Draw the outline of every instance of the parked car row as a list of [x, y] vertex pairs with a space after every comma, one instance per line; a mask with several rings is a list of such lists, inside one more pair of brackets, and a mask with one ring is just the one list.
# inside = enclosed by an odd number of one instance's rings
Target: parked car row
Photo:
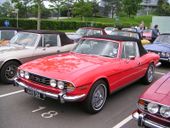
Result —
[[[142, 45], [143, 42], [140, 33], [124, 30], [113, 30], [109, 35], [102, 29], [85, 27], [77, 30], [76, 34], [68, 35], [62, 32], [43, 30], [27, 30], [17, 31], [17, 34], [4, 46], [0, 46], [0, 80], [5, 83], [15, 83], [13, 85], [23, 87], [26, 93], [40, 99], [45, 99], [48, 97], [58, 100], [62, 103], [67, 102], [80, 102], [84, 103], [85, 110], [90, 113], [96, 113], [101, 111], [104, 107], [107, 97], [114, 92], [142, 78], [143, 84], [149, 84], [153, 82], [155, 68], [160, 65], [159, 61], [165, 61], [170, 62], [170, 34], [162, 34], [151, 44]], [[133, 117], [137, 120], [139, 126], [154, 127], [158, 128], [170, 126], [170, 89], [169, 85], [170, 77], [170, 73], [159, 80], [144, 93], [140, 98], [138, 104], [138, 109], [133, 113]], [[1, 32], [1, 37], [3, 37], [3, 32]]]

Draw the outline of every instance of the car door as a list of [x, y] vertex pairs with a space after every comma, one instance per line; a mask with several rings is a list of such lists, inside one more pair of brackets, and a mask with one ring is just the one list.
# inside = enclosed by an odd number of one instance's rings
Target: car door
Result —
[[121, 70], [120, 74], [119, 74], [121, 77], [118, 82], [119, 87], [120, 86], [123, 86], [131, 83], [136, 80], [140, 78], [140, 69], [141, 71], [140, 66], [141, 66], [139, 50], [137, 43], [138, 42], [126, 41], [128, 42], [123, 42], [122, 45], [121, 62], [120, 64]]
[[62, 52], [60, 51], [61, 43], [59, 35], [55, 34], [43, 34], [41, 39], [37, 47], [34, 52], [34, 58], [37, 58], [47, 56], [56, 54]]

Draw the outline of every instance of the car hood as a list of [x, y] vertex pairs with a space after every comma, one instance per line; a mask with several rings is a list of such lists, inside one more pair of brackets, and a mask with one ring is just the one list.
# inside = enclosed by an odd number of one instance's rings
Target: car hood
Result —
[[170, 52], [170, 44], [165, 43], [161, 43], [157, 42], [156, 43], [145, 45], [144, 44], [144, 48], [148, 50], [157, 51]]
[[[72, 81], [72, 82], [78, 78], [82, 75], [88, 75], [88, 72], [94, 71], [96, 69], [104, 65], [105, 64], [111, 63], [111, 61], [109, 61], [114, 59], [105, 57], [88, 55], [83, 54], [71, 53], [71, 52], [69, 53], [61, 54], [38, 59], [24, 64], [19, 68], [32, 73], [35, 74], [49, 78], [57, 79], [62, 80]], [[117, 60], [116, 58], [115, 61]]]
[[154, 101], [165, 105], [169, 105], [170, 107], [170, 83], [169, 85], [170, 81], [170, 73], [164, 76], [153, 84], [142, 96], [142, 98], [146, 99], [147, 100]]
[[17, 52], [15, 51], [26, 49], [23, 47], [18, 47], [10, 45], [5, 45], [7, 46], [1, 46], [0, 49], [0, 54], [8, 52], [14, 51]]

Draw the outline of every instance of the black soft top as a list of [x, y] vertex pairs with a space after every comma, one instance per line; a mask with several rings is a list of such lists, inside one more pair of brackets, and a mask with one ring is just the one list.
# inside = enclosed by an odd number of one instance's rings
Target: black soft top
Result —
[[83, 38], [90, 38], [103, 39], [117, 41], [130, 41], [137, 42], [139, 48], [140, 56], [142, 56], [148, 52], [144, 49], [144, 48], [141, 42], [141, 40], [131, 37], [121, 36], [106, 35], [99, 35], [101, 36], [97, 35], [93, 35], [95, 36], [86, 36]]
[[60, 35], [61, 42], [62, 46], [67, 44], [71, 44], [75, 42], [74, 41], [67, 37], [67, 35], [63, 32], [56, 31], [50, 30], [24, 30], [20, 32], [36, 33], [39, 34], [53, 34]]
[[141, 38], [142, 40], [141, 34], [138, 32], [127, 30], [114, 30], [117, 32], [126, 32], [131, 33], [138, 34], [140, 40]]
[[0, 30], [14, 30], [18, 31], [23, 30], [21, 28], [9, 27], [0, 27]]

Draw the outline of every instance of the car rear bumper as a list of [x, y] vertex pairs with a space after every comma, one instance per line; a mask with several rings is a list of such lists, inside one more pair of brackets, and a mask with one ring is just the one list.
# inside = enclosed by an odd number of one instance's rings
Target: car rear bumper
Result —
[[145, 114], [141, 113], [140, 113], [137, 111], [135, 111], [132, 115], [133, 119], [134, 119], [138, 122], [138, 126], [144, 127], [143, 126], [154, 128], [170, 128], [166, 126], [164, 126], [163, 125], [156, 123], [158, 122], [154, 122], [150, 120], [145, 118]]
[[77, 95], [73, 96], [68, 96], [63, 92], [58, 93], [60, 94], [55, 94], [50, 92], [42, 91], [44, 90], [35, 89], [31, 87], [30, 87], [24, 83], [20, 81], [16, 78], [14, 80], [14, 86], [19, 86], [25, 88], [23, 89], [27, 89], [35, 91], [43, 95], [44, 99], [45, 97], [49, 97], [55, 99], [59, 99], [61, 103], [64, 103], [65, 101], [68, 102], [80, 101], [84, 99], [86, 96], [86, 94]]

